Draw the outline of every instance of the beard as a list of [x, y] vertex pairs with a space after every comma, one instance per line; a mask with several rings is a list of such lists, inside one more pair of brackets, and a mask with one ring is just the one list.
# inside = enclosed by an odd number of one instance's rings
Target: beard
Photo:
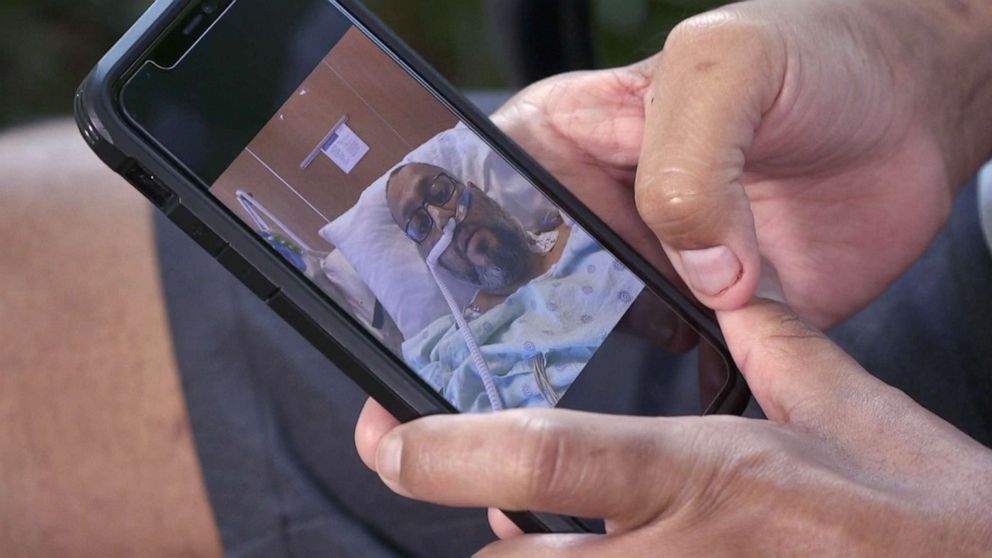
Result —
[[457, 278], [477, 286], [486, 291], [498, 291], [523, 282], [527, 277], [529, 271], [530, 253], [527, 237], [519, 225], [508, 218], [501, 218], [495, 223], [479, 228], [491, 234], [493, 238], [486, 242], [481, 250], [485, 264], [471, 264], [467, 270], [448, 269]]

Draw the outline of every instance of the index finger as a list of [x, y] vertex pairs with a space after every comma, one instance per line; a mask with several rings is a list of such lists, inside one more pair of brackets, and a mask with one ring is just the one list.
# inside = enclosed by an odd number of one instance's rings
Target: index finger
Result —
[[622, 529], [636, 527], [653, 518], [686, 491], [687, 480], [705, 447], [697, 442], [705, 419], [620, 417], [561, 410], [506, 411], [490, 415], [431, 416], [397, 427], [381, 439], [376, 459], [376, 468], [386, 484], [399, 494], [444, 505], [528, 510], [607, 519]]

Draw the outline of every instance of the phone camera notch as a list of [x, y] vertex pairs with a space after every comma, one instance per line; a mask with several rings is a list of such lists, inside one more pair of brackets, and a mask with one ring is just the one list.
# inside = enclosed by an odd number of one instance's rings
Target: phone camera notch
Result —
[[171, 68], [180, 61], [183, 57], [211, 27], [216, 20], [222, 16], [228, 6], [232, 4], [233, 0], [205, 0], [205, 1], [187, 8], [174, 27], [161, 41], [156, 47], [150, 59], [161, 68]]

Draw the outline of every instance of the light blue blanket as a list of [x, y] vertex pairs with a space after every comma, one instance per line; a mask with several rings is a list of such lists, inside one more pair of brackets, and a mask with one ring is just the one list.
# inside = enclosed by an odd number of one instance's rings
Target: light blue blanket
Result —
[[[485, 358], [505, 408], [552, 407], [570, 386], [643, 289], [643, 283], [578, 226], [573, 225], [569, 239], [560, 259], [550, 270], [510, 296], [502, 303], [481, 315], [465, 315]], [[452, 315], [447, 314], [401, 345], [408, 364], [460, 411], [471, 412], [492, 410], [478, 373]]]

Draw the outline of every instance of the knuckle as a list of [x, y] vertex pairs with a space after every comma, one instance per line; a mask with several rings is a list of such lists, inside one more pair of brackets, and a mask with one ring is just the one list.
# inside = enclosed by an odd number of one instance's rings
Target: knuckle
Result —
[[743, 480], [783, 474], [781, 467], [795, 451], [797, 443], [801, 443], [801, 438], [781, 425], [772, 421], [744, 422], [738, 417], [724, 417], [721, 430], [715, 429], [707, 439], [720, 438], [719, 433], [733, 430], [736, 434], [731, 437], [722, 436], [722, 448], [724, 457], [721, 461], [721, 472], [726, 479], [735, 480]]
[[718, 17], [719, 12], [710, 12], [687, 18], [676, 25], [667, 37], [664, 47], [665, 51], [679, 50], [683, 47], [698, 46], [700, 42], [718, 40], [721, 34], [725, 33], [726, 25], [726, 17]]
[[566, 466], [568, 461], [565, 456], [566, 448], [567, 432], [545, 413], [529, 413], [516, 424], [514, 436], [520, 441], [515, 466], [517, 470], [516, 477], [523, 480], [518, 485], [518, 493], [513, 495], [514, 502], [522, 509], [530, 507], [539, 507], [558, 501], [560, 495], [568, 493], [562, 489], [568, 484], [566, 477]]
[[742, 47], [765, 47], [772, 35], [770, 26], [765, 22], [748, 16], [746, 12], [738, 9], [722, 9], [705, 13], [686, 19], [673, 28], [666, 41], [665, 48], [679, 50], [683, 48], [697, 52], [712, 47], [716, 53], [728, 52], [728, 47], [736, 50]]
[[795, 362], [799, 359], [821, 352], [829, 343], [824, 335], [792, 313], [777, 317], [763, 336], [760, 345], [760, 351], [770, 358], [783, 360], [787, 362]]
[[768, 319], [762, 320], [753, 333], [753, 343], [747, 343], [741, 358], [741, 368], [751, 370], [779, 369], [821, 353], [831, 344], [824, 335], [792, 313], [772, 316]]
[[637, 189], [635, 201], [638, 210], [647, 225], [669, 243], [680, 246], [700, 242], [719, 231], [728, 214], [724, 197], [730, 194], [729, 188], [719, 188], [700, 186], [713, 181], [711, 177], [701, 177], [685, 170], [672, 168], [658, 172], [642, 187]]
[[820, 338], [823, 336], [821, 332], [803, 320], [796, 314], [792, 312], [783, 312], [775, 315], [773, 320], [767, 323], [768, 332], [774, 336], [786, 339], [799, 339]]
[[726, 8], [687, 19], [675, 27], [668, 37], [659, 63], [666, 70], [691, 71], [704, 74], [726, 62], [733, 68], [753, 74], [760, 68], [767, 69], [775, 67], [774, 61], [779, 60], [782, 53], [782, 35], [766, 17], [756, 17], [741, 8]]

